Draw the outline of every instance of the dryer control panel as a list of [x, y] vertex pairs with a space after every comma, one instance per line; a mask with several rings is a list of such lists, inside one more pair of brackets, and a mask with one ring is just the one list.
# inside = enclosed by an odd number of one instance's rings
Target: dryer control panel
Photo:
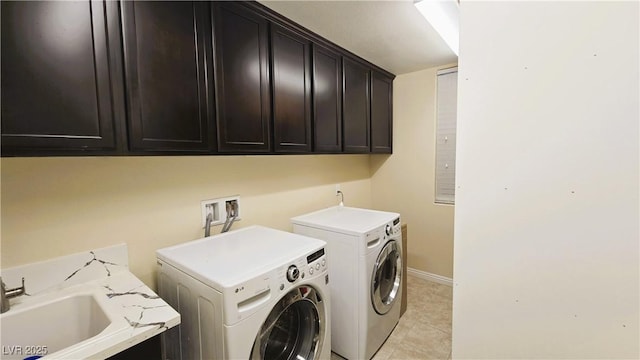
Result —
[[280, 269], [279, 269], [277, 278], [280, 281], [279, 290], [284, 290], [289, 285], [294, 285], [301, 281], [303, 281], [310, 276], [314, 276], [327, 271], [327, 265], [325, 249], [322, 248], [304, 257], [299, 258], [292, 263]]
[[397, 235], [401, 233], [401, 228], [400, 217], [394, 219], [392, 223], [387, 224], [385, 228], [385, 234], [390, 237], [393, 236]]
[[308, 274], [310, 275], [314, 275], [314, 273], [325, 271], [327, 266], [325, 252], [324, 248], [321, 249], [307, 256]]

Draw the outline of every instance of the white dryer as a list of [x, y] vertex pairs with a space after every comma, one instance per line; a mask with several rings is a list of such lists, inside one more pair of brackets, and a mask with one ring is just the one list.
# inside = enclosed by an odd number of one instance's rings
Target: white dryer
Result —
[[181, 325], [165, 332], [162, 338], [163, 358], [172, 360], [221, 359], [330, 359], [330, 305], [328, 268], [324, 241], [260, 226], [253, 226], [158, 250], [158, 294], [181, 314]]
[[399, 214], [365, 209], [336, 206], [291, 219], [294, 233], [321, 239], [327, 242], [327, 256], [332, 265], [329, 271], [331, 280], [332, 322], [332, 350], [343, 357], [351, 360], [372, 358], [385, 341], [399, 321], [402, 292], [401, 287], [402, 267], [401, 227]]

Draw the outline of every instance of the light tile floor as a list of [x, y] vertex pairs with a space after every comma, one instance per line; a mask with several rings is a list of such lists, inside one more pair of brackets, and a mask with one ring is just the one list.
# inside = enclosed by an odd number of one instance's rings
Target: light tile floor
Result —
[[[409, 275], [407, 279], [407, 310], [401, 318], [397, 326], [378, 352], [374, 355], [373, 360], [438, 359], [447, 360], [451, 358], [451, 330], [452, 308], [452, 287], [425, 280]], [[340, 356], [332, 353], [331, 360], [342, 360]]]

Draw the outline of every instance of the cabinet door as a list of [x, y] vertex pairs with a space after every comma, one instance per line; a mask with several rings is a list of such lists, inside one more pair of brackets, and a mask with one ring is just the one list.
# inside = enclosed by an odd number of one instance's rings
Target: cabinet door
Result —
[[342, 70], [341, 57], [338, 53], [314, 44], [313, 49], [313, 65], [314, 71], [313, 94], [314, 104], [313, 108], [314, 118], [314, 151], [319, 152], [342, 152]]
[[343, 120], [344, 142], [344, 151], [350, 153], [366, 153], [370, 151], [370, 119], [369, 68], [363, 65], [345, 57], [343, 60]]
[[262, 153], [271, 151], [270, 136], [271, 132], [270, 97], [268, 66], [269, 57], [268, 48], [268, 21], [240, 4], [228, 2], [213, 2], [214, 20], [216, 92], [218, 151], [223, 152], [248, 153]]
[[272, 79], [274, 148], [275, 152], [311, 152], [311, 66], [310, 41], [273, 23], [271, 29], [271, 49]]
[[212, 95], [209, 91], [207, 76], [211, 70], [208, 64], [211, 58], [210, 21], [209, 3], [203, 2], [161, 1], [157, 2], [139, 1], [127, 1], [122, 3], [123, 22], [129, 122], [129, 145], [132, 152], [158, 151], [163, 152], [206, 152], [214, 149]]
[[392, 79], [376, 71], [371, 71], [371, 151], [375, 153], [392, 153]]
[[[113, 27], [117, 29], [118, 15], [117, 4], [98, 2], [35, 1], [1, 1], [1, 115], [2, 155], [34, 155], [83, 154], [90, 152], [115, 153], [118, 149], [115, 119], [116, 107], [113, 94], [121, 84], [113, 84], [111, 79], [117, 79], [110, 67], [111, 48], [119, 50], [118, 33], [109, 34]], [[113, 42], [108, 45], [109, 37]]]

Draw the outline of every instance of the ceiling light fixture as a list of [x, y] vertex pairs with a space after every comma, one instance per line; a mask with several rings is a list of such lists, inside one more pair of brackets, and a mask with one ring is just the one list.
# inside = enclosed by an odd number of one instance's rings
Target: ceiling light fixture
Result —
[[457, 0], [415, 0], [414, 4], [419, 11], [439, 34], [454, 53], [458, 56], [459, 50], [459, 9]]

